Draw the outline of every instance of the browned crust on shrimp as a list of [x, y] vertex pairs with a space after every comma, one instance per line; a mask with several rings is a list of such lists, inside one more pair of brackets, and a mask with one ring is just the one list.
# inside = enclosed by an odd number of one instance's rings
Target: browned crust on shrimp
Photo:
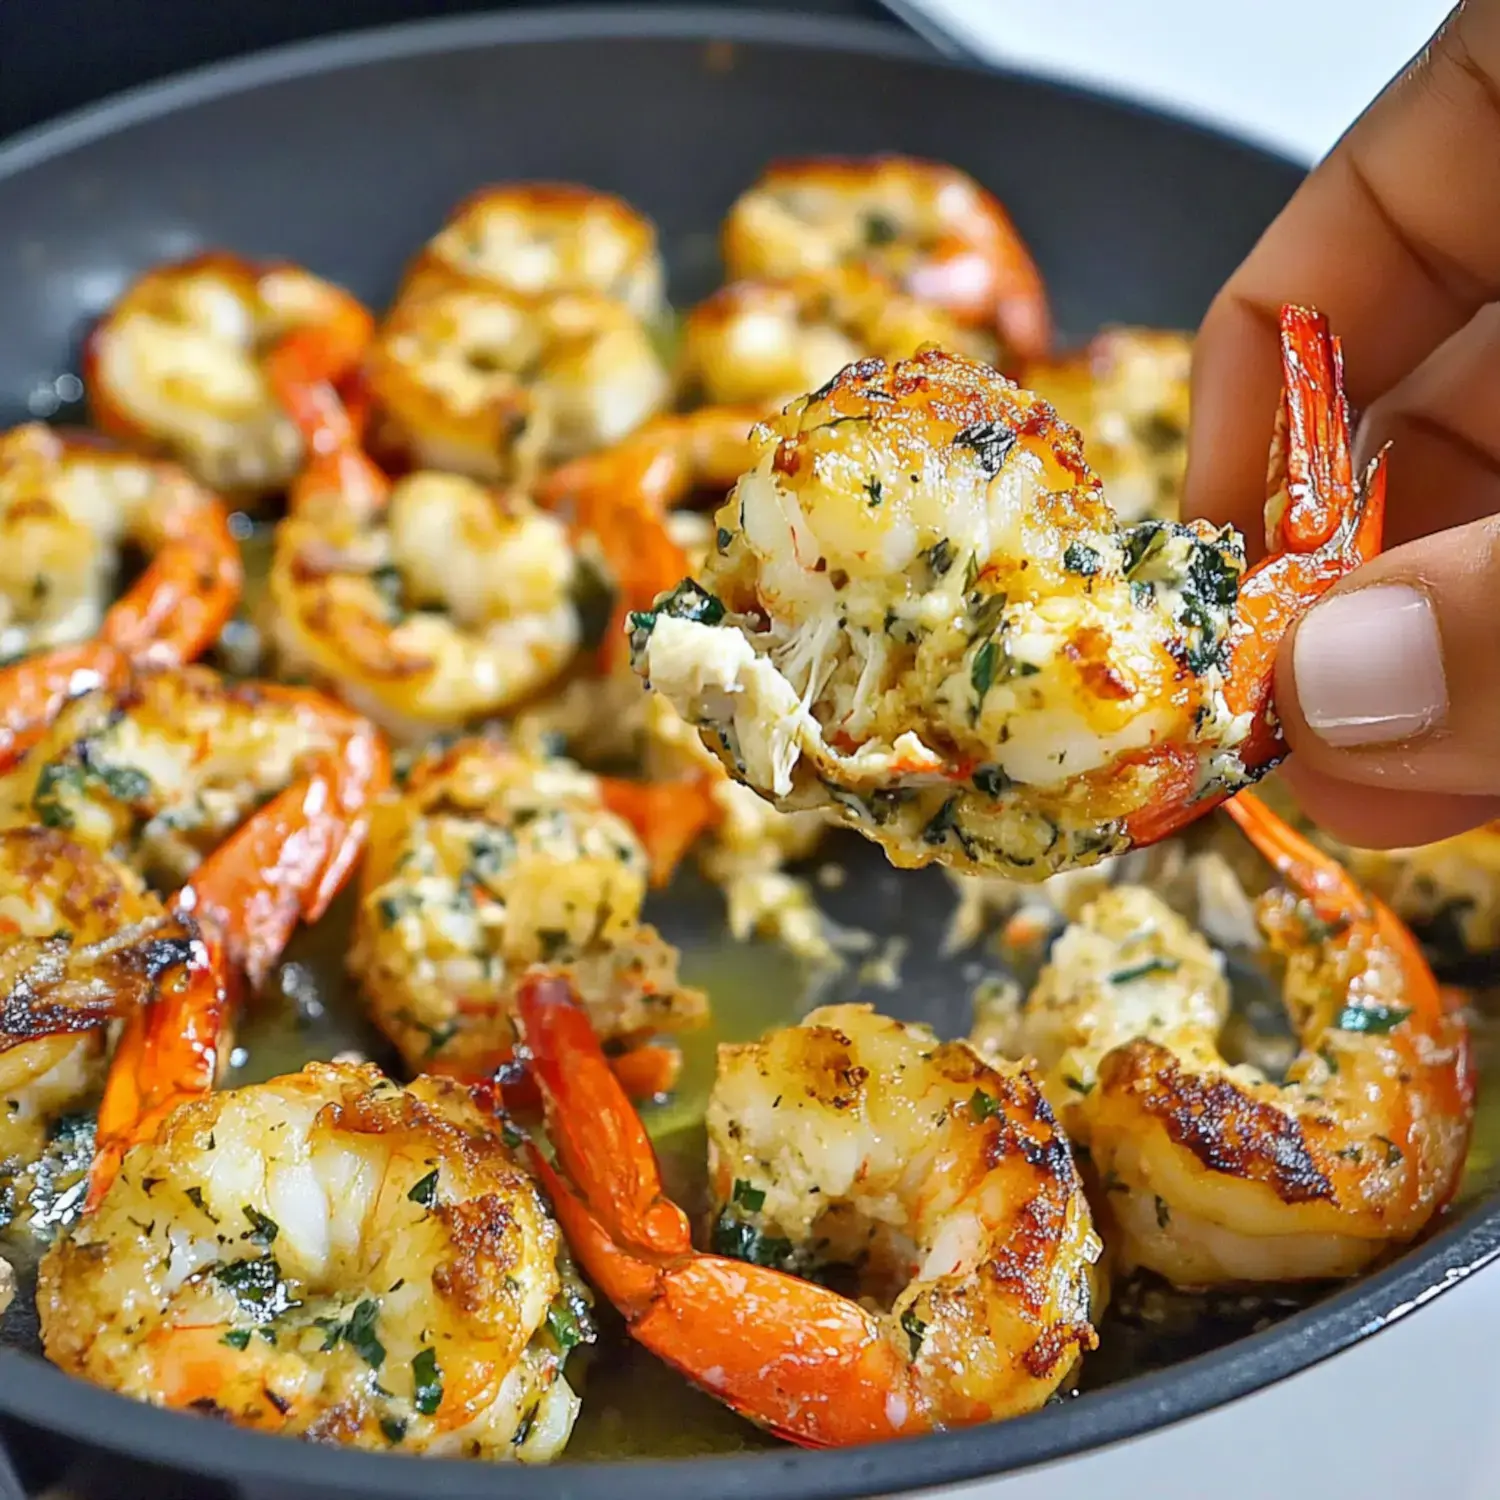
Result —
[[1272, 1105], [1253, 1098], [1222, 1073], [1196, 1073], [1183, 1070], [1166, 1047], [1138, 1039], [1105, 1055], [1098, 1070], [1102, 1105], [1113, 1094], [1158, 1123], [1175, 1143], [1190, 1151], [1206, 1169], [1265, 1184], [1286, 1204], [1336, 1201], [1335, 1189], [1313, 1154], [1300, 1122]]

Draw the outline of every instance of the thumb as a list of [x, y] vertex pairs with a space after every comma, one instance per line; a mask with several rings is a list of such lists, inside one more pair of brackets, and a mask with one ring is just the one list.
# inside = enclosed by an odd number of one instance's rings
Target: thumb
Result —
[[1500, 816], [1500, 517], [1434, 533], [1383, 554], [1342, 581], [1305, 615], [1282, 647], [1277, 664], [1275, 704], [1293, 755], [1285, 772], [1307, 815], [1351, 844], [1379, 847], [1430, 842]]

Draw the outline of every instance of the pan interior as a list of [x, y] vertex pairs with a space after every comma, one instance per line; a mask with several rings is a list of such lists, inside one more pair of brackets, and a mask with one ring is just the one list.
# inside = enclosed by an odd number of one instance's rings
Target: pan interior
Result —
[[[71, 383], [80, 337], [132, 276], [150, 263], [213, 245], [301, 262], [382, 305], [408, 257], [458, 198], [485, 182], [518, 178], [570, 178], [620, 193], [658, 221], [678, 306], [717, 284], [716, 227], [736, 193], [777, 155], [894, 150], [953, 161], [996, 190], [1040, 259], [1065, 338], [1078, 339], [1110, 321], [1188, 327], [1297, 182], [1295, 168], [1159, 118], [1023, 80], [960, 71], [892, 55], [738, 39], [728, 21], [716, 35], [586, 38], [376, 50], [328, 71], [269, 70], [257, 86], [211, 93], [15, 169], [0, 164], [0, 421], [77, 418]], [[898, 873], [853, 836], [832, 837], [810, 870], [831, 919], [861, 937], [841, 968], [807, 968], [767, 943], [728, 940], [718, 894], [686, 875], [651, 914], [686, 952], [685, 977], [710, 989], [716, 1025], [690, 1041], [682, 1092], [650, 1121], [674, 1185], [690, 1204], [702, 1190], [702, 1116], [716, 1041], [749, 1037], [824, 1000], [860, 999], [951, 1036], [967, 1033], [975, 987], [1006, 972], [994, 948], [942, 951], [953, 893], [939, 872]], [[583, 1379], [584, 1408], [569, 1457], [663, 1456], [759, 1446], [766, 1440], [612, 1331]], [[244, 1023], [245, 1082], [350, 1048], [392, 1065], [343, 973], [348, 900], [290, 950], [278, 988]], [[1088, 1390], [1223, 1344], [1292, 1312], [1322, 1292], [1185, 1299], [1144, 1283], [1120, 1291], [1083, 1380]], [[1465, 1205], [1489, 1188], [1500, 1147], [1500, 1112], [1485, 1092]], [[38, 1347], [28, 1279], [0, 1328], [0, 1342], [34, 1352]], [[7, 1242], [25, 1273], [35, 1251]]]

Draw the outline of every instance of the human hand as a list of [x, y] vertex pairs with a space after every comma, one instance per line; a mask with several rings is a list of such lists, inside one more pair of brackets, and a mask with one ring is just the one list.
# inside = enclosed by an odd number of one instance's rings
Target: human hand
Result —
[[1376, 848], [1428, 842], [1500, 816], [1500, 307], [1487, 305], [1500, 296], [1500, 0], [1471, 0], [1458, 6], [1428, 48], [1373, 104], [1302, 187], [1215, 300], [1201, 329], [1195, 360], [1186, 512], [1236, 524], [1255, 553], [1262, 537], [1267, 441], [1281, 386], [1276, 317], [1283, 301], [1316, 305], [1344, 340], [1349, 398], [1364, 413], [1354, 455], [1361, 466], [1390, 441], [1387, 552], [1331, 589], [1288, 637], [1278, 659], [1275, 700], [1292, 751], [1285, 774], [1310, 817], [1347, 842]]

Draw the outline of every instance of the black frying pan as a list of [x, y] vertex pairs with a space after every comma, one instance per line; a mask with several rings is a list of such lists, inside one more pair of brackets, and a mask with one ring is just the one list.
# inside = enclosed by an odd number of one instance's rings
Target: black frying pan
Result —
[[[873, 25], [705, 10], [637, 13], [559, 10], [426, 24], [293, 48], [151, 88], [37, 132], [0, 151], [0, 421], [58, 413], [58, 376], [70, 372], [79, 335], [138, 269], [207, 244], [296, 259], [381, 304], [407, 256], [459, 197], [484, 181], [518, 177], [572, 178], [622, 193], [659, 222], [679, 303], [705, 293], [716, 280], [713, 230], [735, 195], [773, 155], [894, 150], [948, 159], [972, 172], [1003, 197], [1042, 264], [1064, 334], [1081, 337], [1106, 320], [1189, 326], [1298, 181], [1298, 169], [1236, 143], [1117, 103], [1028, 79], [938, 63], [922, 44]], [[1482, 1198], [1399, 1262], [1256, 1335], [1010, 1423], [857, 1451], [806, 1453], [782, 1448], [735, 1457], [527, 1470], [364, 1454], [280, 1441], [137, 1405], [64, 1377], [21, 1343], [0, 1350], [0, 1426], [27, 1489], [66, 1472], [71, 1493], [109, 1497], [444, 1497], [567, 1497], [604, 1492], [621, 1500], [880, 1495], [1012, 1470], [1127, 1437], [1232, 1399], [1335, 1353], [1500, 1252], [1500, 1203]], [[959, 965], [936, 956], [948, 895], [936, 875], [896, 876], [864, 850], [831, 907], [837, 917], [913, 938], [900, 990], [870, 997], [952, 1034], [965, 1030], [968, 987]], [[713, 909], [687, 899], [667, 925], [688, 944]]]

